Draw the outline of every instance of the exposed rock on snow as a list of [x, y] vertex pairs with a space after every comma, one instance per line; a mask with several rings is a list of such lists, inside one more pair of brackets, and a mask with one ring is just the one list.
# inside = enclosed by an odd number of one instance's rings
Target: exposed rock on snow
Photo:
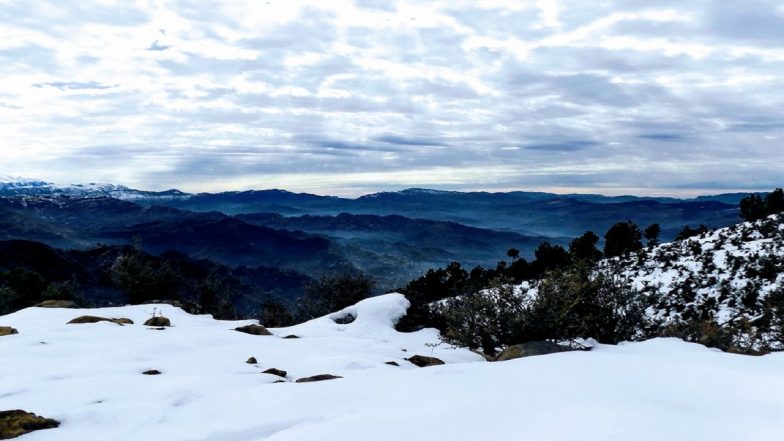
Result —
[[68, 300], [46, 300], [36, 305], [36, 307], [47, 308], [77, 308], [77, 304], [75, 302]]
[[59, 426], [59, 422], [55, 420], [41, 417], [35, 414], [21, 410], [11, 410], [7, 411], [0, 411], [0, 439], [11, 439], [35, 431], [55, 428]]
[[406, 360], [419, 367], [426, 367], [440, 365], [446, 364], [443, 361], [437, 358], [418, 355], [415, 355], [406, 359]]
[[[0, 409], [26, 409], [64, 422], [57, 430], [25, 434], [25, 441], [73, 441], [115, 439], [126, 441], [165, 439], [169, 441], [294, 441], [316, 439], [326, 441], [473, 440], [518, 441], [522, 434], [537, 441], [605, 441], [611, 439], [642, 441], [733, 441], [741, 439], [779, 440], [784, 432], [784, 375], [784, 353], [749, 358], [719, 352], [671, 338], [614, 346], [598, 345], [589, 352], [568, 352], [491, 364], [466, 349], [431, 345], [440, 339], [435, 329], [400, 334], [392, 326], [409, 304], [401, 294], [390, 294], [365, 300], [352, 307], [357, 317], [354, 323], [339, 326], [328, 316], [289, 328], [271, 330], [277, 335], [298, 334], [304, 339], [250, 338], [228, 330], [252, 323], [221, 321], [205, 315], [191, 315], [168, 305], [157, 305], [177, 326], [156, 334], [141, 326], [103, 326], [100, 333], [88, 326], [65, 325], [74, 312], [66, 309], [29, 308], [0, 318], [1, 323], [25, 329], [17, 337], [0, 339]], [[291, 379], [326, 371], [344, 379], [298, 386], [236, 361], [256, 353], [263, 354], [263, 363], [285, 367]], [[400, 359], [404, 347], [411, 353], [432, 353], [447, 364], [422, 370], [407, 362], [393, 369], [383, 363]], [[90, 310], [93, 316], [123, 316], [140, 322], [148, 318], [151, 304]], [[151, 378], [139, 374], [152, 365], [166, 374]]]
[[144, 375], [160, 375], [161, 373], [159, 370], [155, 369], [150, 369], [152, 370], [147, 370], [141, 373]]
[[263, 326], [255, 324], [250, 324], [252, 325], [248, 325], [235, 328], [235, 330], [244, 333], [252, 335], [260, 335], [265, 336], [274, 335], [270, 332]]
[[317, 375], [309, 377], [301, 378], [296, 380], [296, 383], [302, 383], [315, 382], [331, 380], [343, 378], [344, 377], [328, 374], [320, 374], [322, 375]]
[[532, 356], [544, 355], [577, 350], [573, 348], [546, 341], [538, 341], [534, 342], [529, 342], [510, 346], [504, 349], [495, 360], [497, 361], [504, 361]]
[[274, 368], [269, 368], [261, 373], [273, 375], [284, 378], [288, 376], [286, 371]]
[[169, 318], [162, 316], [154, 316], [144, 322], [144, 326], [159, 327], [171, 327], [171, 322]]
[[248, 364], [256, 364], [258, 363], [256, 358], [255, 357], [251, 357], [245, 362]]
[[0, 326], [0, 336], [4, 336], [18, 334], [18, 330], [12, 327]]
[[133, 324], [134, 322], [127, 318], [108, 318], [95, 316], [85, 315], [73, 319], [68, 322], [68, 324], [83, 324], [103, 322], [110, 322], [115, 323], [121, 325], [129, 324]]

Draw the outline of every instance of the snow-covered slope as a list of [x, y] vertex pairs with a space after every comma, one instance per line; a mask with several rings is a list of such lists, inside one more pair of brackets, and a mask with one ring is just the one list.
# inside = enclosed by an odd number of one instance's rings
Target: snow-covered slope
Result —
[[[685, 240], [664, 244], [623, 257], [604, 261], [600, 265], [600, 270], [619, 275], [633, 287], [648, 297], [648, 317], [657, 326], [661, 327], [688, 321], [710, 320], [721, 326], [747, 321], [753, 329], [756, 321], [764, 319], [769, 321], [770, 317], [763, 317], [771, 293], [781, 293], [784, 288], [784, 215], [774, 216], [755, 222], [748, 222], [710, 232]], [[776, 349], [782, 349], [782, 342], [770, 341], [770, 335], [759, 336]]]
[[133, 189], [122, 185], [91, 183], [87, 184], [78, 184], [60, 185], [38, 180], [5, 176], [0, 176], [0, 196], [54, 196], [63, 195], [73, 197], [108, 197], [126, 200], [153, 199], [183, 199], [191, 196], [177, 190], [171, 190], [160, 192], [152, 192]]
[[[17, 327], [20, 334], [0, 337], [0, 409], [23, 409], [61, 420], [61, 427], [22, 436], [26, 440], [139, 440], [164, 439], [169, 441], [420, 440], [664, 440], [775, 440], [784, 438], [784, 354], [750, 357], [727, 354], [669, 338], [612, 347], [600, 345], [590, 352], [572, 352], [489, 364], [468, 350], [430, 346], [439, 340], [434, 329], [404, 335], [393, 330], [393, 324], [409, 304], [399, 293], [368, 299], [341, 312], [291, 328], [273, 329], [274, 336], [253, 336], [231, 330], [248, 322], [216, 321], [207, 316], [193, 316], [171, 306], [147, 305], [90, 310], [29, 308], [0, 318], [0, 325]], [[66, 324], [70, 319], [83, 314], [130, 318], [137, 324], [121, 326], [113, 323]], [[432, 355], [447, 361], [447, 365], [418, 368], [403, 359], [416, 354]], [[174, 326], [161, 331], [141, 325], [152, 313], [158, 307]], [[318, 374], [335, 374], [343, 379], [312, 383], [293, 383], [294, 379]], [[276, 376], [260, 373], [270, 367], [288, 371], [288, 381], [278, 384]], [[332, 318], [355, 315], [356, 321], [340, 326]], [[162, 375], [148, 376], [140, 372], [156, 368]], [[244, 363], [249, 356], [257, 357], [258, 365]], [[302, 338], [281, 338], [293, 334]]]

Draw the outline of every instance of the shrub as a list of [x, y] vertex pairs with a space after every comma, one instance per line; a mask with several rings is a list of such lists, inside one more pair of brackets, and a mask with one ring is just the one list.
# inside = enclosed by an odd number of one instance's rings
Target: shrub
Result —
[[325, 276], [317, 281], [306, 285], [304, 294], [297, 303], [297, 316], [300, 321], [305, 321], [331, 313], [352, 305], [368, 297], [372, 294], [375, 284], [374, 280], [363, 274], [354, 275], [346, 273], [338, 276]]

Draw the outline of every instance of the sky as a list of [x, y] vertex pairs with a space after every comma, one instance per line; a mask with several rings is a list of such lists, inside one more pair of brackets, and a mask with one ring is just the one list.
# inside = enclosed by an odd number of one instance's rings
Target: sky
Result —
[[782, 1], [732, 0], [505, 1], [501, 0], [439, 1], [326, 0], [26, 1], [0, 0], [0, 174], [36, 178], [59, 183], [108, 182], [152, 190], [212, 191], [275, 188], [343, 196], [414, 187], [460, 190], [532, 190], [676, 196], [751, 190], [768, 190], [784, 182], [784, 8]]

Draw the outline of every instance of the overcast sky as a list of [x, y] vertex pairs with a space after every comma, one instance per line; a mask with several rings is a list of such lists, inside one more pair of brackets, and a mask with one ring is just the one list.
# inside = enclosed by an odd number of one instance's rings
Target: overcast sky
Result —
[[675, 195], [770, 189], [784, 182], [784, 7], [780, 0], [544, 1], [473, 0], [425, 1], [345, 0], [173, 1], [0, 1], [0, 174], [32, 177], [61, 183], [110, 182], [146, 189], [178, 188], [188, 191], [269, 188], [347, 195], [417, 186], [443, 189], [538, 190]]

